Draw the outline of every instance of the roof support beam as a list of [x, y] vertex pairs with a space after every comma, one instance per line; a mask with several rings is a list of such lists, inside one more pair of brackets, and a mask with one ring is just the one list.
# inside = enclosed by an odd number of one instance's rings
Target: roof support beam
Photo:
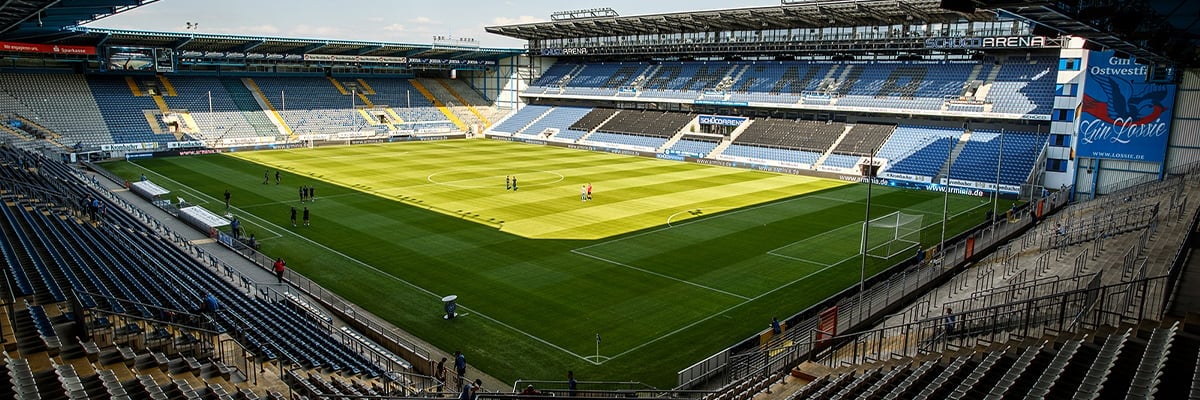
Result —
[[168, 46], [177, 50], [181, 48], [185, 45], [191, 42], [194, 38], [194, 36], [187, 36], [189, 37], [184, 37], [177, 40]]
[[246, 53], [255, 48], [266, 43], [262, 40], [258, 40], [256, 41], [252, 41], [245, 44], [231, 51], [241, 53]]
[[62, 0], [56, 0], [48, 3], [44, 6], [35, 12], [30, 14], [24, 18], [14, 22], [6, 26], [0, 26], [0, 32], [5, 32], [16, 26], [17, 26], [40, 14], [44, 11], [52, 7], [60, 2]]

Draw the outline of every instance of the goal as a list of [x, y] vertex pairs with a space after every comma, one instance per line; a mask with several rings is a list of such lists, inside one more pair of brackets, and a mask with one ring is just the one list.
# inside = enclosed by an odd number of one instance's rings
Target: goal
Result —
[[895, 212], [869, 221], [864, 232], [862, 251], [869, 256], [879, 258], [888, 259], [897, 255], [909, 253], [920, 246], [921, 232], [923, 225], [923, 215], [917, 214], [908, 214], [901, 212]]

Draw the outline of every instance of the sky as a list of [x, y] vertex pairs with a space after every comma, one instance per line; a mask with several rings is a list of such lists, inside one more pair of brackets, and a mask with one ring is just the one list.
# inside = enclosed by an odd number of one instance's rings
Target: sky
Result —
[[176, 32], [185, 32], [187, 22], [198, 23], [197, 32], [203, 33], [374, 41], [427, 44], [436, 36], [475, 38], [483, 47], [523, 47], [524, 41], [487, 33], [484, 26], [539, 22], [548, 21], [551, 12], [607, 7], [612, 8], [623, 16], [660, 13], [778, 5], [779, 0], [691, 0], [687, 1], [639, 0], [596, 0], [585, 2], [542, 0], [506, 0], [484, 1], [475, 0], [444, 3], [440, 1], [365, 0], [318, 1], [314, 0], [161, 0], [88, 24], [93, 27]]

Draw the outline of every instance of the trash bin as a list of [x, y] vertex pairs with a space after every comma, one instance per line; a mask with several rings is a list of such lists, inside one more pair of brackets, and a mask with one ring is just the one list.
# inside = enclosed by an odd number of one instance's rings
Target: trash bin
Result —
[[457, 297], [456, 295], [449, 295], [442, 298], [442, 300], [444, 303], [444, 308], [445, 314], [444, 319], [453, 319], [456, 315], [456, 311], [457, 307], [456, 303]]

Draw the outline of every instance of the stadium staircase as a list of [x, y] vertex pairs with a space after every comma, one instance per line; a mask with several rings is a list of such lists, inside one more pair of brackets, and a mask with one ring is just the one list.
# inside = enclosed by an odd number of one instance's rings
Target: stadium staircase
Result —
[[664, 153], [668, 149], [672, 148], [677, 143], [687, 134], [690, 127], [694, 126], [693, 124], [697, 122], [694, 120], [680, 130], [669, 139], [661, 146], [655, 150], [658, 153]]
[[391, 107], [388, 107], [383, 110], [390, 118], [393, 122], [392, 123], [396, 125], [402, 124], [406, 121]]
[[125, 76], [125, 81], [130, 89], [133, 96], [138, 97], [144, 96], [144, 95], [140, 86], [133, 77], [129, 76]]
[[173, 97], [178, 96], [177, 90], [168, 78], [165, 75], [159, 74], [156, 76], [162, 87], [162, 96], [168, 96]]
[[246, 85], [239, 80], [233, 79], [221, 79], [221, 84], [225, 89], [234, 105], [247, 122], [260, 137], [269, 137], [274, 138], [280, 136], [280, 131], [277, 125], [269, 119], [255, 95], [249, 89]]
[[[466, 107], [469, 111], [483, 123], [483, 129], [490, 127], [492, 123], [489, 118], [482, 113], [472, 102], [467, 100], [464, 96], [460, 95], [460, 91], [455, 89], [449, 82], [451, 81], [444, 79], [437, 79], [436, 82], [445, 89], [445, 91]], [[473, 90], [468, 89], [468, 91], [473, 92]]]
[[277, 128], [278, 132], [292, 140], [297, 139], [292, 129], [285, 123], [283, 118], [280, 114], [270, 102], [254, 80], [251, 78], [240, 78], [241, 82], [252, 95], [257, 104], [265, 111], [268, 119]]
[[372, 95], [377, 94], [373, 87], [368, 84], [364, 79], [358, 78], [356, 82], [361, 90], [362, 89], [365, 94]]
[[1000, 67], [993, 67], [981, 86], [977, 90], [975, 94], [975, 99], [986, 99], [993, 85], [998, 78], [1001, 71]]
[[501, 118], [506, 115], [509, 110], [497, 107], [494, 102], [486, 99], [469, 81], [465, 81], [453, 79], [443, 79], [441, 81], [449, 86], [453, 91], [461, 96], [470, 105], [480, 112], [492, 126]]
[[843, 140], [847, 137], [849, 133], [855, 126], [851, 124], [847, 124], [843, 132], [834, 141], [829, 148], [822, 152], [822, 154], [813, 164], [813, 168], [816, 168], [820, 166], [833, 154], [833, 150], [837, 148]]
[[720, 155], [730, 146], [734, 143], [740, 135], [754, 123], [755, 119], [748, 119], [738, 127], [732, 131], [729, 137], [724, 139], [712, 150], [708, 154], [707, 158], [714, 158]]
[[453, 93], [437, 79], [420, 78], [418, 79], [427, 90], [431, 93], [455, 115], [469, 127], [475, 127], [477, 126], [486, 128], [485, 121], [479, 113], [466, 103], [460, 97]]
[[361, 108], [357, 110], [358, 114], [366, 121], [368, 125], [375, 126], [381, 126], [385, 127], [389, 130], [395, 130], [395, 127], [391, 121], [396, 121], [396, 123], [401, 123], [398, 116], [394, 115], [394, 111], [388, 114], [386, 110], [391, 110], [390, 108], [384, 109], [389, 122], [382, 122], [373, 114], [364, 109]]
[[[262, 289], [246, 291], [253, 281], [227, 268], [220, 272], [214, 252], [201, 250], [184, 238], [122, 200], [128, 191], [117, 193], [97, 190], [98, 182], [62, 163], [6, 147], [0, 148], [0, 174], [15, 184], [0, 189], [0, 251], [5, 273], [14, 284], [0, 287], [0, 297], [7, 299], [8, 307], [0, 307], [0, 327], [5, 353], [0, 365], [11, 385], [0, 385], [0, 397], [30, 399], [134, 398], [139, 399], [284, 399], [293, 392], [307, 396], [417, 397], [430, 384], [413, 380], [420, 374], [403, 374], [387, 377], [346, 344], [322, 328], [315, 328], [317, 316], [299, 308], [293, 300], [264, 298]], [[75, 207], [77, 196], [97, 195], [109, 210], [102, 222], [92, 221]], [[195, 295], [208, 292], [221, 297], [221, 312], [198, 315], [190, 312]], [[24, 165], [39, 164], [37, 172], [17, 165]], [[249, 352], [245, 342], [258, 348]]]
[[470, 129], [468, 125], [453, 112], [443, 103], [427, 88], [417, 79], [410, 79], [409, 82], [413, 87], [429, 101], [444, 115], [454, 124], [456, 128], [463, 132], [469, 132]]
[[590, 130], [584, 135], [575, 141], [578, 142], [582, 142], [586, 140], [593, 134], [601, 130], [604, 126], [606, 124], [616, 118], [621, 112], [620, 110], [616, 110], [594, 128]]
[[344, 87], [341, 82], [330, 76], [325, 77], [330, 81], [337, 91], [343, 95], [348, 95], [352, 94]]
[[972, 133], [970, 130], [966, 130], [955, 145], [945, 163], [941, 167], [935, 177], [935, 182], [942, 178], [949, 178], [949, 171], [951, 166], [961, 153], [965, 147]]

